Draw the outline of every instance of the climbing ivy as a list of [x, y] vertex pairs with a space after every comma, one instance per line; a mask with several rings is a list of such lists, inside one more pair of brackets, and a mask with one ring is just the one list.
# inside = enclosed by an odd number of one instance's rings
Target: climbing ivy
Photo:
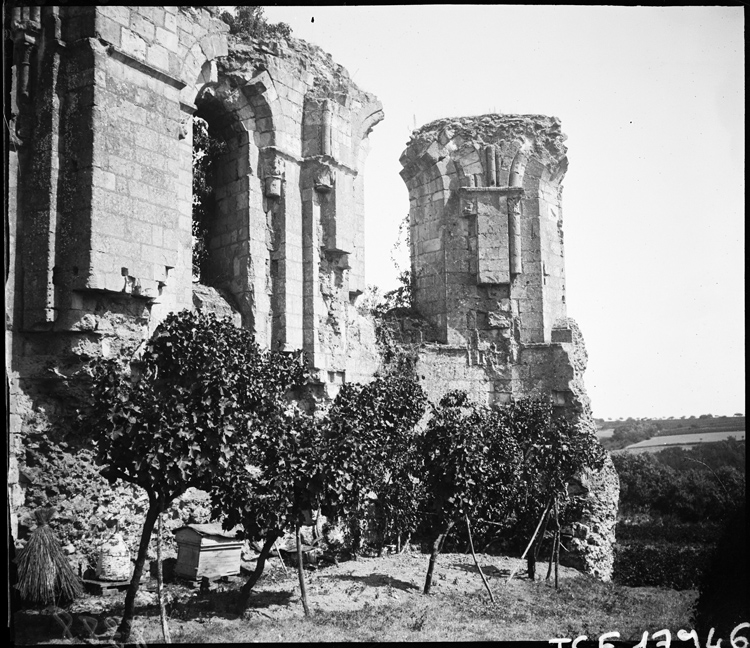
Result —
[[201, 278], [208, 255], [208, 242], [209, 224], [214, 214], [215, 202], [215, 175], [218, 158], [227, 151], [227, 144], [222, 139], [211, 132], [208, 123], [196, 115], [193, 119], [193, 180], [192, 223], [193, 247], [192, 263], [194, 277]]

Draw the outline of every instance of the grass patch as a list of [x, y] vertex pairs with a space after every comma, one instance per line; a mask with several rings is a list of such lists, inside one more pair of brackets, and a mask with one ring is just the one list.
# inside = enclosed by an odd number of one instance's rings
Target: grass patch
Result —
[[[547, 640], [553, 637], [573, 637], [584, 634], [593, 639], [606, 632], [619, 631], [623, 640], [638, 641], [645, 630], [651, 633], [668, 627], [674, 635], [679, 628], [691, 628], [690, 617], [695, 591], [676, 591], [657, 588], [628, 588], [583, 577], [565, 581], [557, 591], [548, 582], [512, 581], [510, 586], [496, 585], [494, 591], [496, 600], [493, 605], [479, 588], [474, 594], [437, 594], [426, 597], [420, 594], [412, 594], [392, 603], [365, 606], [356, 611], [321, 611], [314, 608], [310, 618], [299, 617], [275, 619], [264, 616], [262, 609], [251, 610], [242, 618], [233, 619], [214, 617], [170, 622], [172, 641], [197, 643], [216, 642], [299, 642], [384, 641], [395, 642], [452, 640], [457, 641], [484, 641]], [[148, 644], [161, 642], [157, 619], [138, 619]]]

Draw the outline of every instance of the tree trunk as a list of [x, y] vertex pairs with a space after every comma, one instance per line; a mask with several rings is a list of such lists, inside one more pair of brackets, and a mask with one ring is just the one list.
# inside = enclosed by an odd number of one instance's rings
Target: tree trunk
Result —
[[134, 614], [135, 598], [139, 588], [150, 540], [157, 518], [161, 512], [161, 507], [157, 501], [151, 500], [142, 531], [137, 557], [131, 582], [126, 594], [122, 621], [118, 628], [118, 643], [124, 644], [129, 642]]
[[[551, 505], [551, 502], [550, 502], [544, 512], [542, 518], [540, 518], [539, 522], [530, 541], [526, 548], [521, 557], [521, 562], [525, 559], [534, 542], [542, 524], [548, 512]], [[516, 566], [511, 572], [508, 578], [507, 583], [511, 581], [517, 570], [519, 566]]]
[[354, 513], [353, 519], [350, 523], [351, 545], [352, 558], [357, 561], [361, 546], [361, 527], [360, 523], [359, 510]]
[[444, 531], [438, 535], [433, 544], [423, 594], [429, 594], [431, 589], [433, 573], [437, 558], [445, 538], [454, 524], [451, 520], [446, 526]]
[[251, 590], [261, 577], [267, 560], [277, 539], [282, 535], [276, 531], [269, 531], [264, 541], [263, 547], [257, 560], [255, 569], [241, 589], [239, 601], [240, 612], [246, 609], [249, 602]]
[[297, 552], [298, 572], [301, 594], [301, 598], [305, 616], [310, 616], [310, 613], [307, 600], [307, 595], [305, 581], [304, 577], [303, 556], [300, 530], [301, 526], [299, 521], [296, 522], [296, 540]]
[[158, 516], [157, 537], [157, 593], [160, 611], [160, 618], [163, 636], [165, 643], [171, 643], [171, 638], [166, 613], [164, 601], [163, 584], [162, 559], [161, 549], [162, 547], [162, 534], [163, 528], [161, 512]]

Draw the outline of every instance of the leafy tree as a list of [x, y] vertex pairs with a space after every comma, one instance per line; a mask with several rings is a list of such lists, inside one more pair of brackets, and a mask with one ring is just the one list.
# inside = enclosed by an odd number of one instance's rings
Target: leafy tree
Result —
[[229, 319], [219, 320], [212, 314], [204, 315], [185, 310], [177, 314], [171, 314], [158, 326], [139, 359], [129, 365], [117, 360], [97, 360], [92, 367], [93, 380], [92, 407], [80, 417], [95, 446], [98, 460], [104, 467], [102, 474], [112, 483], [121, 480], [140, 486], [148, 495], [149, 505], [141, 536], [133, 577], [126, 596], [124, 614], [119, 630], [122, 642], [128, 641], [134, 614], [134, 604], [153, 528], [159, 514], [191, 486], [208, 490], [214, 479], [229, 468], [244, 441], [236, 441], [249, 426], [273, 416], [283, 407], [285, 394], [292, 388], [303, 385], [306, 375], [299, 357], [261, 351], [249, 331], [234, 327]]
[[[387, 529], [414, 527], [418, 501], [414, 496], [413, 444], [412, 430], [424, 411], [425, 396], [416, 382], [402, 377], [391, 376], [377, 379], [367, 385], [345, 384], [328, 412], [317, 418], [299, 412], [277, 412], [275, 417], [254, 421], [237, 440], [241, 442], [235, 460], [220, 479], [215, 481], [211, 493], [215, 515], [224, 514], [226, 527], [242, 524], [246, 537], [263, 538], [264, 544], [253, 574], [242, 589], [239, 607], [246, 608], [251, 590], [262, 574], [266, 560], [276, 540], [289, 530], [298, 530], [307, 512], [322, 509], [331, 517], [339, 517], [351, 523], [362, 516], [367, 493], [373, 489], [378, 497], [374, 521]], [[300, 563], [300, 587], [305, 589]]]
[[[379, 535], [379, 554], [390, 534], [410, 534], [418, 524], [419, 455], [416, 451], [415, 427], [425, 412], [426, 398], [425, 393], [414, 378], [391, 374], [376, 379], [366, 385], [346, 384], [338, 393], [328, 413], [327, 445], [329, 449], [326, 460], [331, 469], [335, 468], [345, 474], [345, 491], [341, 494], [338, 512], [353, 530], [353, 551], [358, 551], [361, 545], [360, 520], [364, 520], [371, 530]], [[367, 506], [369, 493], [375, 496], [371, 506]]]
[[622, 513], [629, 512], [647, 512], [656, 501], [661, 499], [666, 486], [676, 480], [676, 475], [673, 469], [660, 463], [656, 457], [650, 453], [633, 454], [629, 453], [612, 454], [612, 459], [620, 479], [620, 509]]
[[596, 438], [586, 430], [563, 417], [555, 415], [550, 402], [540, 399], [522, 399], [512, 403], [504, 408], [508, 428], [514, 436], [523, 456], [523, 460], [518, 470], [518, 488], [514, 498], [514, 511], [518, 524], [517, 528], [531, 534], [541, 516], [545, 516], [542, 532], [534, 541], [534, 548], [529, 555], [528, 561], [529, 573], [533, 579], [536, 558], [548, 520], [553, 521], [558, 543], [559, 537], [560, 521], [572, 499], [569, 493], [569, 486], [575, 477], [590, 469], [597, 470], [603, 466], [606, 454]]
[[635, 421], [629, 419], [627, 424], [616, 427], [611, 437], [602, 441], [606, 448], [611, 450], [623, 448], [627, 446], [650, 438], [659, 434], [661, 427], [657, 424], [651, 421]]
[[242, 610], [247, 606], [252, 588], [263, 573], [265, 563], [276, 540], [288, 530], [295, 529], [298, 545], [298, 569], [305, 613], [309, 614], [302, 571], [299, 531], [307, 512], [318, 510], [325, 496], [326, 488], [333, 491], [338, 475], [328, 472], [322, 461], [322, 431], [320, 422], [302, 412], [290, 410], [262, 420], [253, 421], [241, 438], [240, 449], [233, 463], [219, 480], [215, 480], [211, 493], [215, 516], [224, 515], [224, 528], [242, 525], [246, 538], [263, 538], [264, 544], [254, 572], [242, 588], [239, 605]]
[[457, 522], [475, 517], [481, 512], [487, 516], [487, 511], [506, 511], [515, 491], [516, 482], [515, 468], [521, 460], [519, 449], [500, 416], [472, 402], [463, 391], [453, 391], [446, 394], [434, 408], [421, 444], [424, 466], [424, 479], [427, 496], [427, 514], [433, 517], [431, 554], [424, 589], [425, 595], [430, 592], [434, 567], [446, 536]]

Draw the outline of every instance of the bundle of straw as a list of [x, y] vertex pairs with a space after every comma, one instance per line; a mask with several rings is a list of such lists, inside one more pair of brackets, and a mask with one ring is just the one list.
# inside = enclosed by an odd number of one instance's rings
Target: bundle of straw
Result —
[[25, 602], [47, 605], [53, 603], [70, 602], [83, 594], [82, 585], [67, 559], [57, 538], [48, 524], [55, 511], [51, 508], [35, 510], [35, 515], [38, 525], [31, 535], [26, 545], [20, 552], [16, 560], [18, 567], [18, 582], [16, 586]]

